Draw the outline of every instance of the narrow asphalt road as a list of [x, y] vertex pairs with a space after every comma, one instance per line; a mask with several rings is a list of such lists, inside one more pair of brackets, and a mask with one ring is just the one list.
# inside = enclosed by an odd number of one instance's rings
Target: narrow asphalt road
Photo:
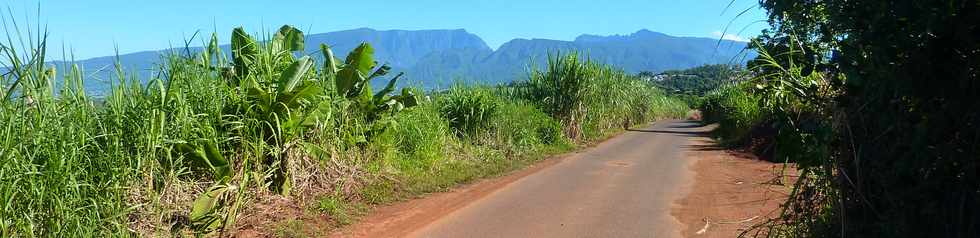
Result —
[[632, 130], [589, 149], [574, 155], [555, 165], [523, 178], [441, 218], [412, 233], [409, 237], [680, 237], [681, 224], [670, 215], [673, 201], [684, 196], [694, 177], [687, 167], [692, 163], [684, 156], [690, 137], [703, 135], [704, 131], [697, 122], [675, 120], [658, 122], [645, 128]]

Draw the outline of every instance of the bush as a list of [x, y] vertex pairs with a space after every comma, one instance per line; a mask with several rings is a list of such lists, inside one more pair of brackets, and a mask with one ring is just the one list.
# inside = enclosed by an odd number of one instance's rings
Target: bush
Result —
[[519, 149], [535, 149], [545, 145], [561, 145], [570, 143], [563, 135], [560, 124], [554, 119], [539, 110], [531, 103], [520, 101], [507, 101], [500, 104], [500, 113], [494, 125], [496, 133], [502, 144], [508, 144], [516, 146]]
[[760, 97], [748, 91], [741, 85], [730, 85], [718, 89], [714, 92], [707, 94], [700, 104], [699, 108], [702, 114], [702, 120], [707, 123], [719, 123], [719, 128], [714, 132], [722, 138], [723, 143], [729, 144], [736, 143], [745, 142], [752, 129], [763, 123], [765, 117], [759, 103]]
[[529, 80], [517, 83], [515, 93], [517, 97], [536, 103], [540, 109], [559, 121], [563, 127], [565, 135], [575, 141], [587, 141], [603, 137], [616, 130], [628, 128], [633, 125], [648, 122], [657, 117], [682, 117], [687, 111], [684, 102], [667, 97], [662, 91], [635, 75], [627, 74], [623, 70], [580, 57], [578, 53], [549, 55], [547, 70], [532, 69]]
[[396, 138], [398, 153], [397, 157], [400, 162], [399, 166], [401, 170], [412, 169], [416, 169], [425, 170], [438, 163], [437, 161], [444, 159], [447, 153], [446, 148], [446, 143], [452, 143], [452, 130], [448, 121], [441, 117], [438, 106], [434, 103], [423, 103], [417, 107], [406, 111], [398, 115], [396, 119], [396, 125], [392, 133]]
[[451, 127], [457, 135], [461, 137], [468, 136], [475, 136], [488, 130], [496, 116], [498, 109], [499, 99], [491, 92], [489, 88], [477, 87], [471, 87], [467, 88], [459, 85], [456, 85], [447, 92], [439, 97], [439, 108], [444, 118], [448, 120]]

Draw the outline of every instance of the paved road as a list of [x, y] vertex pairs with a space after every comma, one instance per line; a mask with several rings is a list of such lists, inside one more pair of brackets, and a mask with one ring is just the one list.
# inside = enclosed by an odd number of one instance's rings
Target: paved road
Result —
[[690, 184], [693, 176], [687, 167], [690, 163], [683, 155], [690, 137], [701, 134], [698, 124], [690, 121], [662, 121], [643, 129], [633, 130], [566, 159], [560, 163], [523, 178], [434, 222], [412, 233], [411, 237], [680, 237], [680, 225], [670, 214], [673, 201], [684, 196], [686, 184]]

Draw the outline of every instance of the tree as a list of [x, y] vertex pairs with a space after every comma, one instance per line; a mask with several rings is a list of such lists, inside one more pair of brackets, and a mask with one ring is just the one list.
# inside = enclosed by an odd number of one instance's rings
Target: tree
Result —
[[978, 73], [980, 59], [980, 2], [973, 0], [899, 0], [887, 1], [813, 0], [763, 0], [759, 3], [767, 10], [772, 28], [757, 39], [757, 47], [768, 51], [780, 63], [797, 65], [804, 76], [816, 72], [826, 75], [829, 83], [841, 92], [825, 104], [831, 111], [825, 119], [833, 122], [834, 140], [828, 144], [835, 152], [827, 156], [831, 189], [822, 194], [830, 197], [819, 201], [830, 204], [810, 204], [822, 208], [824, 217], [796, 219], [817, 219], [819, 224], [810, 224], [814, 235], [873, 237], [977, 237], [980, 232], [980, 158], [980, 109]]

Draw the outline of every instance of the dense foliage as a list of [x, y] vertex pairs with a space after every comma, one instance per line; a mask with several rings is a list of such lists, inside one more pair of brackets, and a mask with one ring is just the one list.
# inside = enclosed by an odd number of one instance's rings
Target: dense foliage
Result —
[[980, 235], [980, 156], [980, 109], [978, 75], [980, 66], [980, 3], [971, 0], [929, 1], [910, 0], [892, 1], [810, 1], [764, 0], [760, 4], [769, 12], [770, 28], [754, 42], [761, 55], [749, 65], [755, 76], [749, 91], [760, 96], [759, 105], [771, 114], [771, 126], [778, 131], [775, 142], [777, 156], [798, 162], [802, 173], [780, 219], [775, 220], [760, 233], [774, 236], [937, 237], [975, 237]]
[[702, 121], [706, 123], [717, 123], [721, 126], [714, 131], [722, 140], [723, 144], [734, 145], [739, 145], [749, 139], [750, 133], [756, 127], [764, 123], [767, 116], [759, 104], [759, 96], [749, 92], [745, 87], [750, 85], [744, 84], [738, 84], [736, 85], [730, 85], [719, 88], [704, 96], [700, 101], [698, 107], [702, 114]]
[[[641, 124], [658, 117], [682, 117], [687, 107], [646, 83], [603, 65], [586, 63], [574, 56], [555, 59], [568, 67], [603, 69], [601, 74], [566, 74], [562, 77], [532, 77], [524, 87], [478, 87], [462, 86], [425, 96], [409, 87], [396, 90], [397, 73], [378, 91], [372, 91], [371, 79], [387, 77], [392, 68], [375, 62], [371, 45], [361, 44], [343, 60], [337, 59], [327, 45], [320, 46], [323, 62], [318, 63], [304, 53], [303, 32], [286, 25], [265, 40], [256, 40], [240, 28], [232, 32], [231, 59], [227, 59], [213, 34], [201, 52], [172, 52], [147, 85], [117, 67], [117, 81], [107, 98], [92, 98], [83, 91], [81, 70], [74, 66], [61, 79], [44, 57], [45, 36], [22, 41], [9, 40], [0, 46], [8, 72], [1, 79], [4, 97], [0, 101], [0, 197], [0, 237], [22, 236], [83, 237], [227, 234], [240, 218], [255, 210], [249, 208], [265, 197], [282, 197], [306, 207], [305, 200], [340, 224], [349, 220], [351, 204], [382, 203], [406, 196], [442, 190], [462, 182], [502, 173], [572, 147], [571, 139], [587, 142], [621, 131], [624, 124]], [[574, 107], [556, 107], [555, 102], [526, 100], [550, 80], [584, 81], [589, 93], [579, 94], [562, 88], [547, 92], [549, 98], [575, 98]], [[561, 129], [571, 123], [586, 130], [569, 138]], [[556, 108], [575, 108], [575, 113], [557, 113]], [[553, 68], [534, 75], [554, 74]], [[580, 115], [573, 121], [564, 115]], [[59, 79], [64, 87], [55, 87]]]
[[489, 88], [466, 88], [461, 85], [456, 85], [449, 90], [446, 94], [440, 95], [442, 100], [440, 110], [445, 118], [449, 121], [451, 126], [459, 136], [472, 136], [483, 132], [487, 130], [495, 119], [498, 108], [499, 100]]
[[648, 121], [659, 116], [684, 114], [687, 109], [680, 102], [667, 97], [663, 91], [633, 75], [628, 74], [622, 70], [581, 57], [577, 53], [550, 55], [546, 70], [533, 69], [528, 81], [514, 85], [516, 96], [533, 102], [537, 102], [542, 110], [560, 121], [565, 129], [565, 134], [574, 140], [597, 137], [607, 130], [618, 127], [626, 127], [644, 121]]
[[703, 96], [709, 92], [719, 87], [739, 81], [745, 76], [744, 70], [741, 66], [735, 65], [715, 64], [717, 65], [707, 65], [681, 70], [670, 70], [657, 74], [652, 72], [646, 71], [639, 73], [640, 77], [650, 81], [659, 87], [670, 93], [691, 95], [696, 96]]

